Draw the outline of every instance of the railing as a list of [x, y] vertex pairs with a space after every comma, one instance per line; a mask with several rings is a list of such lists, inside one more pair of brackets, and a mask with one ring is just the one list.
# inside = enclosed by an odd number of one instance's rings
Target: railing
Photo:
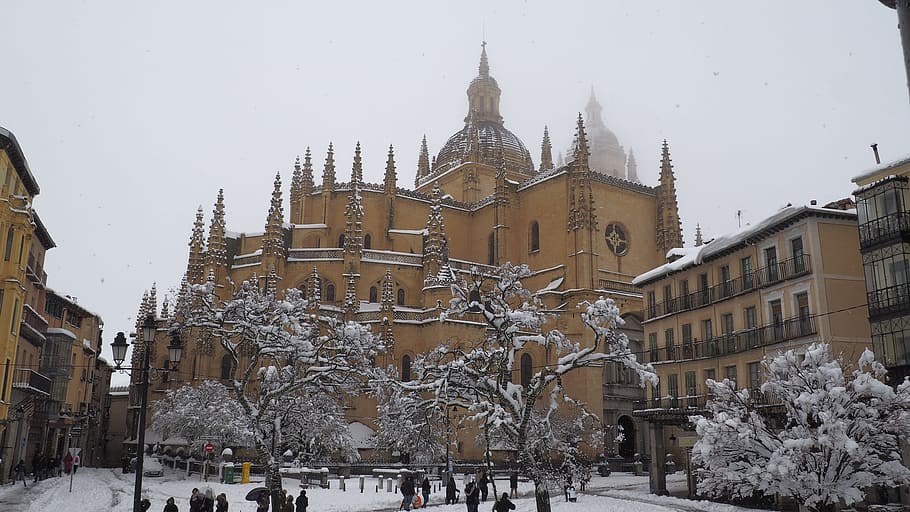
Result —
[[648, 304], [646, 309], [647, 319], [651, 319], [673, 313], [695, 309], [738, 295], [811, 273], [810, 257], [807, 253], [802, 255], [759, 268], [743, 276], [723, 282], [712, 287], [700, 290], [662, 302], [653, 304]]
[[452, 269], [461, 271], [470, 272], [471, 268], [476, 266], [481, 274], [491, 274], [495, 271], [497, 267], [480, 263], [462, 260], [453, 259], [449, 259], [449, 265]]
[[860, 248], [865, 249], [878, 243], [904, 237], [910, 234], [910, 212], [905, 211], [901, 211], [859, 225]]
[[712, 397], [709, 395], [688, 395], [684, 396], [668, 396], [636, 401], [633, 402], [633, 411], [657, 410], [658, 408], [662, 412], [683, 412], [689, 414], [704, 410], [707, 403]]
[[910, 309], [910, 283], [902, 284], [875, 290], [867, 293], [867, 299], [869, 310], [869, 315], [874, 316], [895, 313]]
[[343, 249], [339, 248], [298, 248], [296, 249], [292, 249], [289, 253], [289, 260], [298, 261], [306, 261], [311, 260], [315, 261], [320, 260], [339, 260], [343, 258]]
[[22, 328], [20, 332], [23, 336], [32, 341], [38, 343], [43, 343], [46, 338], [46, 333], [48, 325], [48, 321], [36, 312], [30, 307], [23, 307], [23, 312], [21, 320]]
[[600, 290], [633, 293], [637, 295], [641, 295], [641, 290], [630, 282], [632, 281], [627, 282], [611, 279], [599, 279], [598, 286]]
[[702, 341], [684, 342], [682, 346], [666, 347], [648, 351], [648, 362], [661, 362], [662, 351], [666, 351], [669, 360], [676, 360], [677, 355], [682, 360], [697, 358], [716, 357], [744, 352], [752, 349], [785, 341], [817, 334], [815, 317], [808, 316], [788, 319], [777, 323], [718, 336]]
[[261, 262], [261, 254], [252, 255], [241, 257], [235, 257], [232, 263], [232, 267], [238, 267], [246, 265], [257, 264]]
[[422, 255], [418, 254], [410, 254], [386, 251], [368, 250], [363, 250], [363, 259], [367, 259], [375, 261], [416, 266], [422, 266]]
[[48, 377], [32, 369], [18, 368], [13, 371], [13, 388], [22, 390], [23, 392], [48, 397], [50, 396], [51, 386], [51, 379]]

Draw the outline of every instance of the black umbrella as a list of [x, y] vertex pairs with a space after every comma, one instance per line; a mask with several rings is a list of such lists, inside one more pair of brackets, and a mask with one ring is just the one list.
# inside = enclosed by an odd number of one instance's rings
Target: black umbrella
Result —
[[263, 494], [269, 495], [270, 490], [265, 487], [256, 487], [247, 493], [245, 499], [248, 501], [258, 501], [259, 497]]

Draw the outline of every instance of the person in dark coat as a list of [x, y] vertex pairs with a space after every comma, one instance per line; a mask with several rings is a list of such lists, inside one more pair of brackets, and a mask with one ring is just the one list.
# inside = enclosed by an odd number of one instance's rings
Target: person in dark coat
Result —
[[264, 492], [259, 495], [257, 502], [257, 512], [269, 512], [270, 498], [268, 492]]
[[470, 512], [478, 512], [478, 508], [480, 499], [480, 491], [476, 483], [472, 481], [465, 488], [467, 511]]
[[173, 497], [169, 497], [167, 501], [165, 506], [163, 510], [163, 512], [179, 512], [177, 507], [175, 503], [175, 499]]
[[211, 488], [206, 488], [203, 495], [201, 512], [214, 512], [214, 496], [213, 492]]
[[402, 509], [410, 512], [415, 493], [415, 487], [413, 477], [409, 475], [404, 478], [400, 489], [403, 496]]
[[487, 500], [488, 494], [488, 488], [489, 480], [486, 471], [483, 471], [478, 482], [481, 495], [481, 501], [484, 502]]
[[202, 512], [203, 508], [204, 497], [202, 493], [199, 492], [198, 488], [193, 488], [191, 496], [189, 502], [189, 512]]
[[34, 476], [34, 482], [37, 482], [39, 480], [41, 469], [42, 455], [36, 452], [32, 460], [32, 469]]
[[25, 487], [27, 488], [26, 475], [26, 469], [25, 465], [24, 460], [20, 459], [18, 463], [14, 468], [15, 478], [14, 483], [21, 479]]
[[215, 512], [228, 512], [228, 502], [225, 493], [221, 493], [216, 497]]
[[422, 507], [426, 507], [428, 502], [428, 498], [431, 491], [431, 485], [428, 477], [426, 475], [422, 482], [421, 487], [423, 502]]
[[509, 499], [508, 495], [504, 492], [499, 500], [497, 500], [493, 507], [493, 512], [507, 512], [516, 509], [516, 506]]
[[510, 475], [509, 482], [510, 480], [510, 498], [517, 498], [518, 476], [518, 471], [513, 470]]
[[301, 490], [299, 495], [296, 500], [296, 512], [306, 512], [308, 504], [308, 499], [305, 490]]
[[458, 490], [456, 486], [455, 481], [454, 475], [450, 474], [446, 486], [446, 497], [445, 504], [453, 504], [457, 502], [457, 496]]

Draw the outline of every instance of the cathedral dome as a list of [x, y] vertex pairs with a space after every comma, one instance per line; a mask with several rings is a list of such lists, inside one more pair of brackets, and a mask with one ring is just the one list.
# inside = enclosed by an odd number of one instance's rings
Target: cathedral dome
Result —
[[432, 173], [442, 172], [466, 162], [475, 162], [498, 167], [500, 160], [499, 152], [501, 151], [506, 171], [534, 174], [534, 166], [529, 152], [521, 140], [503, 126], [503, 119], [499, 112], [499, 107], [501, 91], [496, 80], [489, 74], [489, 65], [484, 43], [477, 77], [473, 79], [467, 90], [469, 106], [464, 128], [452, 135], [438, 153]]

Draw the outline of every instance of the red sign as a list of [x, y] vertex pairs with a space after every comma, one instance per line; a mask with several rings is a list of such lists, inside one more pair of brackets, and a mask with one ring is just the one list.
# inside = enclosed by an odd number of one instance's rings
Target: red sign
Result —
[[205, 453], [211, 453], [214, 451], [214, 447], [215, 448], [213, 443], [210, 442], [205, 444], [204, 449]]

